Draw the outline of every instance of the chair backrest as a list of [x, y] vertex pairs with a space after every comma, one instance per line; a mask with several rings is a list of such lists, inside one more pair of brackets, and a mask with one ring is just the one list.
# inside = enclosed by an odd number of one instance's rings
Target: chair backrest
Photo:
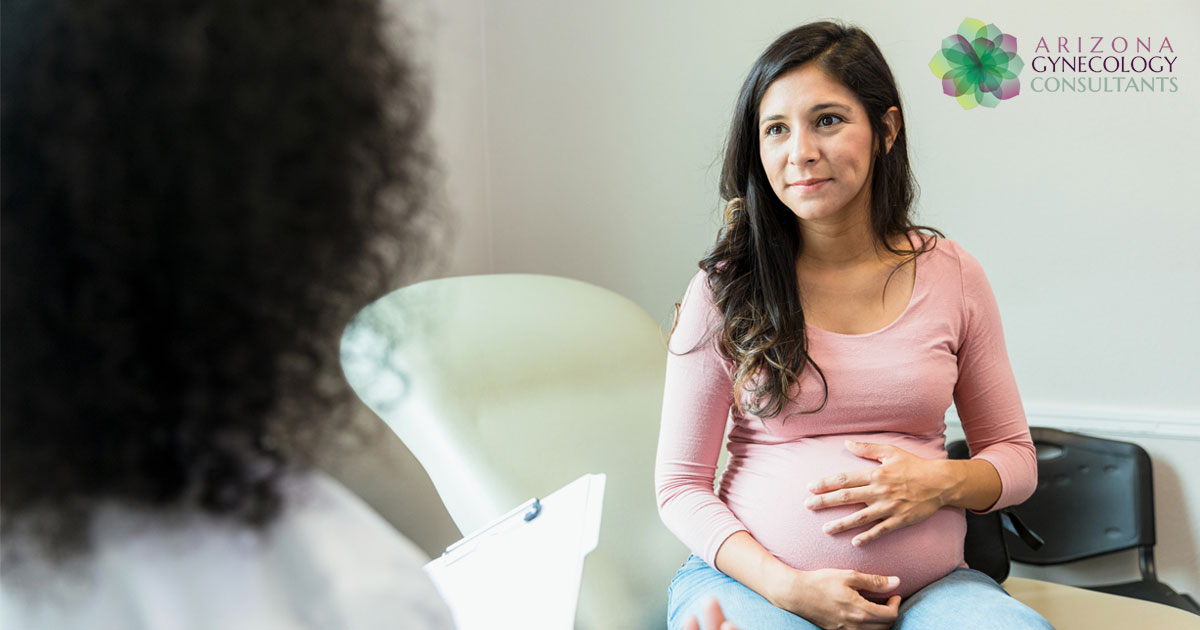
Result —
[[659, 521], [653, 483], [653, 465], [660, 420], [666, 352], [662, 327], [645, 311], [619, 294], [575, 280], [539, 275], [488, 275], [435, 280], [400, 289], [370, 305], [354, 319], [343, 338], [343, 367], [354, 390], [399, 436], [425, 468], [455, 522], [465, 534], [473, 531], [527, 499], [544, 496], [586, 473], [607, 473], [600, 541], [585, 563], [577, 627], [614, 628], [662, 627], [666, 618], [666, 588], [688, 552]]
[[1030, 431], [1037, 450], [1039, 484], [1032, 498], [1013, 509], [1027, 525], [1044, 538], [1046, 544], [1036, 552], [1019, 543], [1015, 537], [1006, 532], [1010, 554], [1013, 560], [1034, 565], [1058, 564], [1155, 543], [1155, 530], [1151, 460], [1139, 445], [1046, 428], [1033, 427]]

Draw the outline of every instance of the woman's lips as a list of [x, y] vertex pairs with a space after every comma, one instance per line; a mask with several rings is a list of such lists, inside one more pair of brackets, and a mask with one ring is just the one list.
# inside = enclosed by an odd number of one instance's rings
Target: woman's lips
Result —
[[812, 192], [817, 190], [824, 186], [832, 178], [820, 179], [813, 178], [813, 179], [800, 180], [789, 185], [789, 187], [799, 190], [801, 192]]

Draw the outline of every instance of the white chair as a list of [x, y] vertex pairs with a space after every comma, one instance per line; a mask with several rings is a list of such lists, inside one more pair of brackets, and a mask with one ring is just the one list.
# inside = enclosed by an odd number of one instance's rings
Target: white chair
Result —
[[599, 547], [586, 558], [578, 618], [579, 628], [660, 628], [665, 625], [667, 585], [689, 552], [659, 522], [653, 483], [653, 464], [658, 434], [666, 356], [665, 337], [659, 324], [640, 307], [616, 293], [575, 280], [539, 275], [488, 275], [433, 280], [397, 290], [369, 306], [355, 318], [343, 338], [343, 367], [354, 390], [397, 434], [426, 469], [454, 521], [464, 533], [470, 533], [528, 498], [544, 496], [587, 472], [608, 474]]
[[[539, 275], [488, 275], [435, 280], [400, 289], [368, 306], [354, 319], [343, 338], [343, 367], [354, 390], [398, 435], [426, 469], [455, 523], [468, 534], [529, 498], [546, 495], [585, 473], [600, 472], [608, 474], [599, 547], [586, 558], [577, 627], [603, 629], [664, 628], [667, 585], [688, 552], [659, 521], [653, 487], [653, 465], [659, 427], [666, 357], [665, 337], [658, 323], [642, 309], [619, 294], [575, 280]], [[1200, 628], [1200, 617], [1163, 605], [1015, 576], [1003, 584], [1010, 593], [1044, 615], [1059, 630], [1094, 630], [1106, 628]]]

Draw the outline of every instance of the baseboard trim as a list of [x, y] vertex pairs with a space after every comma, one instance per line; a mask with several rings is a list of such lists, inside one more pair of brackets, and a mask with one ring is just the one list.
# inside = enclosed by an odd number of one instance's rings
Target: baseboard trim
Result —
[[[1030, 426], [1040, 426], [1076, 432], [1131, 437], [1141, 437], [1161, 439], [1179, 439], [1200, 441], [1200, 414], [1147, 410], [1066, 408], [1026, 406], [1026, 414]], [[951, 406], [946, 415], [946, 424], [962, 428], [955, 408]]]

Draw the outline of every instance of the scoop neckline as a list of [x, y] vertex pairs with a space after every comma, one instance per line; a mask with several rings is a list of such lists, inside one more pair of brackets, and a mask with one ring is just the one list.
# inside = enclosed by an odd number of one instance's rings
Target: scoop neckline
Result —
[[[923, 288], [922, 277], [923, 266], [915, 259], [911, 262], [915, 265], [914, 274], [914, 282], [910, 298], [903, 311], [893, 320], [881, 328], [865, 333], [841, 333], [827, 330], [806, 322], [806, 328], [831, 336], [846, 338], [865, 338], [883, 333], [895, 326], [904, 319], [913, 308], [918, 296], [918, 289]], [[914, 230], [907, 233], [910, 244], [915, 248], [920, 246], [913, 238], [918, 235]]]

